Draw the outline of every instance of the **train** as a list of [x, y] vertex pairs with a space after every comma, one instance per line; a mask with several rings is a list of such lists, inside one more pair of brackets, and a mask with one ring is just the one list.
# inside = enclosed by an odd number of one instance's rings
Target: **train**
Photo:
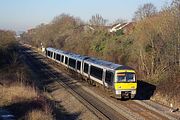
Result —
[[68, 69], [72, 71], [86, 79], [89, 83], [102, 86], [108, 90], [118, 99], [127, 98], [133, 99], [135, 97], [137, 89], [137, 85], [136, 74], [134, 69], [128, 66], [116, 64], [111, 62], [98, 59], [93, 57], [85, 56], [66, 51], [61, 50], [49, 47], [48, 46], [45, 50], [45, 56], [50, 59], [64, 66]]

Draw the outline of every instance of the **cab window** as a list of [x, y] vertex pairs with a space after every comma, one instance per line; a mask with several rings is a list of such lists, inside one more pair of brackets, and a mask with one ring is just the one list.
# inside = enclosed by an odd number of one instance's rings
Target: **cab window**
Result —
[[117, 76], [117, 82], [135, 82], [135, 73], [118, 73]]
[[126, 82], [126, 78], [124, 72], [123, 74], [121, 73], [122, 74], [117, 74], [117, 82]]
[[128, 73], [127, 72], [126, 77], [127, 82], [134, 82], [135, 80], [135, 74], [133, 73]]

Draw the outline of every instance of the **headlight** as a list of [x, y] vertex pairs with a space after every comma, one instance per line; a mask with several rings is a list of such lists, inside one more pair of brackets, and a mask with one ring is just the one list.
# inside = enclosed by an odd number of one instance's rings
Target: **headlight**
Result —
[[121, 94], [121, 91], [120, 90], [116, 90], [116, 94]]
[[130, 94], [136, 94], [136, 91], [134, 90], [130, 92], [132, 93]]

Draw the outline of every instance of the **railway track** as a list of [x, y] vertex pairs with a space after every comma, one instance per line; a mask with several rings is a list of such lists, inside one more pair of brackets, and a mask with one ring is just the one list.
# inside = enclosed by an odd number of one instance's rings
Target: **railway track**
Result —
[[[100, 119], [107, 120], [112, 119], [116, 120], [121, 119], [121, 120], [125, 120], [128, 118], [126, 118], [122, 115], [121, 115], [114, 110], [110, 107], [98, 100], [93, 96], [89, 95], [88, 93], [84, 91], [78, 86], [69, 83], [69, 81], [63, 74], [59, 73], [58, 74], [52, 70], [48, 70], [50, 69], [43, 64], [45, 63], [39, 62], [41, 61], [37, 62], [37, 59], [33, 53], [28, 50], [28, 53], [26, 49], [24, 49], [23, 55], [27, 57], [25, 58], [28, 58], [28, 64], [34, 69], [39, 70], [38, 74], [45, 75], [48, 79], [55, 80], [70, 93], [77, 99], [93, 113]], [[42, 72], [40, 71], [43, 70]]]
[[[51, 62], [47, 59], [41, 56], [39, 59], [42, 59], [43, 63], [42, 62], [38, 63], [39, 68], [47, 69], [46, 73], [49, 78], [55, 80], [57, 80], [58, 83], [65, 88], [82, 103], [93, 113], [101, 119], [132, 119], [130, 120], [139, 119], [150, 119], [148, 120], [155, 119], [153, 120], [158, 119], [156, 120], [163, 119], [169, 119], [176, 120], [180, 116], [176, 117], [173, 114], [167, 113], [163, 111], [159, 111], [150, 106], [147, 105], [146, 102], [142, 102], [137, 100], [135, 101], [130, 100], [128, 101], [122, 101], [111, 98], [107, 95], [105, 94], [101, 94], [104, 92], [96, 88], [87, 86], [89, 87], [84, 87], [84, 85], [82, 84], [86, 84], [88, 83], [79, 83], [79, 81], [73, 79], [67, 75], [61, 72], [63, 71], [59, 70], [59, 65], [54, 64], [54, 62]], [[49, 70], [49, 68], [45, 68], [43, 64], [52, 64], [49, 66], [53, 66], [53, 70]], [[39, 56], [38, 53], [34, 52], [35, 53], [31, 52], [37, 56], [35, 57]], [[33, 57], [32, 60], [36, 61]], [[91, 89], [95, 89], [94, 91]], [[29, 57], [31, 56], [32, 54]]]

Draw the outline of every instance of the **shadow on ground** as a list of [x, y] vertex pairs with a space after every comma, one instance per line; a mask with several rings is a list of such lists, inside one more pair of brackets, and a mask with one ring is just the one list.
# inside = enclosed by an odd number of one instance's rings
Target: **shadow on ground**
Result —
[[[59, 74], [56, 72], [52, 70], [50, 66], [46, 64], [41, 61], [42, 58], [33, 54], [33, 52], [30, 53], [30, 49], [22, 47], [20, 51], [23, 56], [22, 58], [24, 63], [27, 65], [31, 72], [30, 79], [33, 80], [34, 80], [33, 83], [39, 90], [40, 91], [44, 91], [45, 89], [49, 84], [53, 84], [53, 83], [58, 76], [59, 78]], [[27, 113], [33, 110], [40, 110], [44, 111], [45, 108], [44, 107], [43, 100], [39, 99], [39, 98], [31, 100], [26, 100], [28, 101], [23, 100], [20, 98], [15, 98], [21, 100], [16, 100], [19, 102], [13, 102], [15, 103], [4, 106], [1, 106], [3, 110], [4, 109], [10, 111], [16, 118], [16, 119], [20, 120], [27, 119], [24, 117], [28, 114]], [[60, 105], [61, 101], [55, 101], [51, 99], [47, 98], [44, 98], [48, 103], [50, 105], [53, 112], [54, 119], [59, 120], [73, 120], [78, 119], [79, 115], [80, 117], [81, 112], [72, 112], [74, 113], [67, 112], [67, 110], [62, 106]], [[46, 89], [48, 92], [52, 92], [60, 88], [56, 87], [54, 87], [54, 88], [47, 90], [49, 89]], [[29, 51], [29, 54], [25, 53]]]
[[[33, 78], [39, 81], [35, 81], [36, 86], [37, 86], [40, 91], [44, 91], [44, 90], [50, 93], [59, 89], [60, 89], [55, 83], [57, 78], [60, 79], [60, 78], [65, 79], [61, 77], [63, 76], [62, 75], [55, 71], [47, 64], [42, 62], [41, 59], [45, 59], [35, 54], [31, 51], [27, 57], [27, 55], [26, 53], [24, 60], [27, 64], [28, 66], [34, 74]], [[53, 112], [56, 120], [74, 120], [78, 118], [80, 116], [81, 112], [70, 113], [66, 111], [66, 109], [62, 106], [60, 105], [61, 101], [59, 101], [49, 100], [53, 109]], [[23, 52], [24, 51], [28, 51], [29, 50], [28, 48], [24, 48]], [[50, 88], [48, 87], [49, 85], [55, 85], [50, 87]], [[28, 62], [29, 61], [31, 62]]]
[[149, 100], [151, 97], [151, 95], [152, 97], [156, 89], [156, 86], [154, 85], [141, 80], [138, 80], [137, 83], [137, 92], [135, 98], [135, 100]]
[[[42, 101], [36, 100], [32, 101], [24, 101], [16, 103], [6, 106], [2, 107], [2, 109], [5, 109], [9, 111], [14, 115], [15, 115], [16, 119], [20, 120], [22, 119], [26, 119], [26, 117], [27, 113], [33, 110], [41, 110], [45, 109], [44, 106], [44, 104], [42, 104]], [[54, 119], [55, 118], [57, 120], [74, 120], [78, 118], [78, 116], [82, 113], [68, 113], [61, 105], [60, 107], [60, 102], [55, 101], [51, 101], [49, 100], [50, 103], [53, 108]]]

